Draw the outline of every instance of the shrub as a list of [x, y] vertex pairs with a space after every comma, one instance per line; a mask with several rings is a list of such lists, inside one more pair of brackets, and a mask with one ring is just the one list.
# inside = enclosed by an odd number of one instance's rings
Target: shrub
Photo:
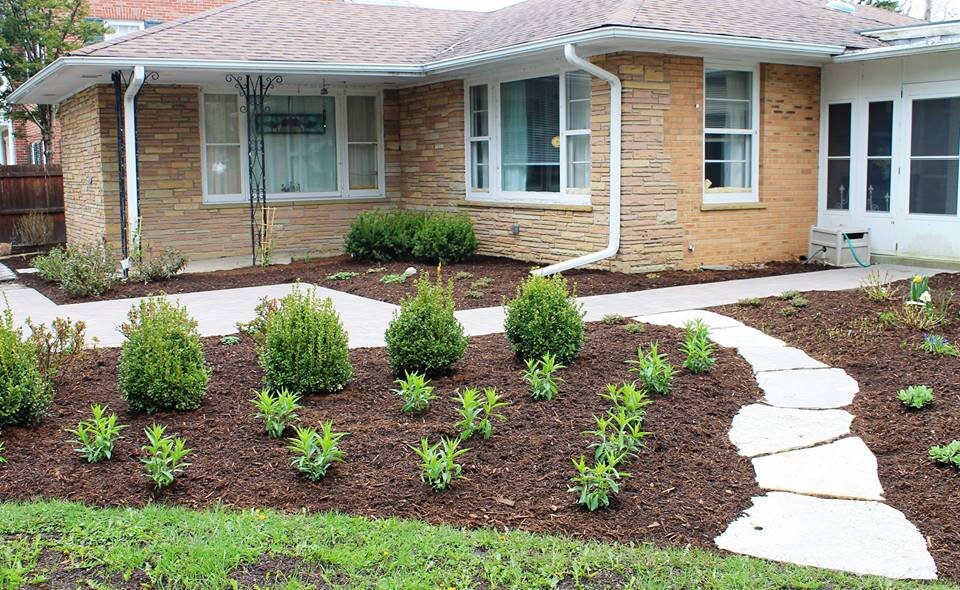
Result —
[[581, 348], [584, 340], [583, 312], [580, 305], [576, 303], [575, 293], [569, 292], [566, 279], [560, 275], [550, 277], [530, 276], [518, 286], [516, 297], [505, 304], [506, 309], [505, 332], [514, 352], [522, 359], [541, 358], [548, 353], [554, 355], [559, 363], [568, 365], [575, 359]]
[[353, 257], [361, 260], [385, 261], [409, 258], [413, 253], [414, 239], [417, 232], [423, 224], [426, 217], [422, 212], [395, 209], [368, 211], [360, 214], [353, 222], [345, 238], [345, 251]]
[[960, 356], [960, 351], [956, 346], [952, 344], [944, 337], [932, 334], [926, 334], [922, 342], [919, 346], [920, 350], [933, 354], [955, 357]]
[[435, 490], [440, 491], [448, 488], [457, 479], [462, 479], [462, 465], [457, 462], [457, 458], [469, 451], [471, 449], [458, 449], [461, 439], [449, 439], [441, 437], [440, 442], [430, 446], [428, 438], [422, 438], [420, 447], [410, 447], [420, 459], [421, 481], [428, 484]]
[[239, 332], [251, 336], [258, 344], [262, 344], [266, 325], [268, 317], [280, 307], [280, 300], [273, 298], [263, 297], [255, 308], [255, 316], [250, 322], [236, 322], [236, 327]]
[[144, 299], [128, 313], [128, 321], [120, 329], [127, 338], [122, 347], [118, 369], [120, 393], [134, 410], [150, 413], [162, 410], [190, 410], [198, 407], [207, 388], [208, 372], [196, 321], [189, 317], [184, 307], [162, 296]]
[[425, 411], [429, 405], [436, 397], [433, 393], [434, 389], [423, 374], [406, 372], [405, 378], [394, 381], [399, 385], [399, 389], [391, 390], [401, 398], [404, 403], [401, 411], [406, 412], [414, 411], [419, 412]]
[[413, 255], [417, 258], [433, 263], [447, 264], [462, 261], [474, 253], [477, 247], [477, 240], [474, 232], [473, 223], [469, 216], [464, 214], [451, 215], [445, 214], [429, 214], [425, 219], [414, 235], [413, 250]]
[[142, 459], [148, 477], [154, 482], [156, 489], [161, 489], [172, 484], [177, 475], [192, 464], [184, 460], [191, 451], [186, 446], [185, 440], [181, 438], [175, 438], [165, 435], [166, 427], [158, 424], [154, 424], [144, 431], [149, 443], [141, 448], [148, 455]]
[[455, 399], [460, 404], [456, 411], [461, 418], [457, 425], [460, 430], [460, 439], [466, 441], [473, 437], [476, 433], [480, 433], [485, 441], [492, 436], [492, 418], [504, 420], [504, 416], [495, 412], [499, 409], [510, 405], [500, 397], [495, 388], [485, 388], [483, 392], [484, 398], [480, 397], [478, 389], [474, 388], [466, 388], [463, 393], [459, 393]]
[[951, 466], [960, 469], [960, 440], [955, 440], [944, 446], [936, 446], [931, 448], [928, 453], [930, 459], [937, 463]]
[[116, 442], [120, 438], [120, 434], [127, 426], [118, 424], [118, 417], [116, 413], [106, 416], [106, 406], [91, 405], [92, 418], [80, 422], [75, 430], [68, 430], [69, 433], [74, 435], [79, 446], [76, 451], [80, 453], [91, 463], [95, 463], [111, 459], [113, 450]]
[[444, 287], [439, 272], [436, 283], [431, 283], [429, 275], [422, 276], [417, 283], [417, 293], [413, 296], [404, 298], [388, 327], [385, 336], [390, 365], [395, 375], [413, 372], [434, 375], [446, 372], [464, 356], [468, 342], [462, 325], [456, 320], [452, 281]]
[[620, 487], [619, 480], [630, 475], [618, 471], [617, 466], [623, 458], [610, 455], [606, 455], [590, 467], [582, 456], [577, 460], [572, 460], [578, 474], [571, 479], [572, 486], [568, 490], [579, 494], [578, 502], [592, 512], [600, 508], [609, 506], [611, 496], [619, 492]]
[[34, 344], [41, 372], [52, 380], [58, 376], [62, 360], [66, 357], [76, 355], [82, 352], [86, 347], [85, 331], [86, 327], [84, 322], [71, 323], [69, 319], [57, 318], [52, 323], [52, 329], [45, 324], [34, 324], [27, 320], [30, 333], [29, 340]]
[[671, 382], [676, 370], [669, 362], [666, 355], [659, 353], [659, 343], [655, 342], [650, 345], [649, 351], [645, 353], [642, 347], [638, 348], [638, 360], [627, 361], [632, 365], [630, 371], [638, 375], [639, 379], [647, 389], [663, 395], [667, 394], [672, 388]]
[[898, 398], [907, 408], [920, 409], [932, 402], [934, 395], [932, 389], [924, 385], [918, 386], [911, 386], [905, 389], [901, 389], [898, 393]]
[[305, 478], [313, 482], [320, 481], [334, 464], [343, 462], [345, 454], [340, 448], [338, 443], [350, 433], [339, 433], [333, 431], [332, 420], [321, 424], [321, 433], [313, 428], [296, 428], [296, 436], [290, 439], [291, 444], [287, 447], [294, 455], [291, 462]]
[[55, 233], [54, 219], [51, 215], [44, 213], [34, 211], [24, 216], [19, 217], [15, 223], [14, 230], [15, 242], [20, 245], [39, 246], [50, 244], [54, 241]]
[[298, 285], [281, 301], [278, 308], [265, 316], [262, 342], [259, 347], [260, 362], [264, 369], [266, 385], [272, 389], [287, 389], [296, 394], [325, 393], [340, 390], [349, 382], [353, 374], [349, 358], [348, 337], [333, 306], [332, 299], [319, 300], [314, 290], [302, 291]]
[[53, 402], [53, 391], [49, 372], [45, 371], [38, 356], [36, 344], [31, 340], [24, 341], [20, 329], [15, 327], [12, 312], [9, 307], [4, 310], [0, 319], [0, 427], [11, 425], [20, 425], [37, 422], [44, 416]]
[[540, 359], [530, 359], [526, 361], [526, 370], [523, 374], [523, 379], [531, 386], [531, 396], [536, 400], [553, 400], [558, 394], [558, 383], [563, 381], [554, 374], [559, 370], [566, 368], [565, 366], [556, 362], [555, 356], [547, 353]]
[[170, 250], [163, 250], [159, 254], [155, 254], [148, 250], [146, 254], [142, 252], [132, 258], [134, 275], [138, 280], [147, 283], [167, 280], [179, 273], [186, 267], [188, 261], [187, 257], [176, 251]]
[[108, 247], [98, 244], [85, 244], [83, 245], [69, 245], [64, 248], [57, 248], [45, 255], [36, 257], [33, 263], [42, 279], [57, 283], [63, 292], [72, 297], [98, 296], [109, 290], [116, 280], [116, 264]]
[[303, 408], [299, 405], [300, 397], [284, 389], [277, 392], [273, 392], [267, 389], [262, 389], [251, 402], [259, 411], [256, 416], [264, 421], [265, 430], [270, 438], [281, 438], [288, 424], [298, 419], [297, 411]]
[[709, 328], [700, 320], [685, 322], [684, 339], [680, 349], [685, 356], [683, 367], [696, 374], [708, 373], [716, 363], [714, 356], [717, 347], [709, 338]]

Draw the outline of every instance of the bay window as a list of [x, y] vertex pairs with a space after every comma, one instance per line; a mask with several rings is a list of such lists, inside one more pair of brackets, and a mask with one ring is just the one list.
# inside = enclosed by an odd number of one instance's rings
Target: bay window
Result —
[[[299, 200], [383, 196], [382, 175], [382, 115], [378, 97], [373, 95], [332, 94], [328, 95], [272, 95], [265, 99], [265, 112], [260, 120], [264, 138], [264, 160], [267, 200]], [[246, 115], [241, 113], [239, 97], [235, 94], [204, 94], [202, 112], [204, 203], [240, 203], [248, 198], [247, 142], [248, 138]]]
[[589, 204], [590, 168], [591, 104], [590, 77], [582, 72], [564, 72], [559, 74], [493, 83], [467, 84], [466, 154], [468, 177], [468, 198], [483, 200], [489, 199], [519, 202]]
[[756, 145], [759, 125], [759, 95], [755, 68], [716, 68], [706, 67], [704, 82], [704, 203], [744, 202], [757, 201], [758, 146]]

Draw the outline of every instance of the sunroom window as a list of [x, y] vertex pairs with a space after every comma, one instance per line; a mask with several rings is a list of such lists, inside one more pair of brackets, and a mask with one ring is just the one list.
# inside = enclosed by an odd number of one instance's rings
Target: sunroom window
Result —
[[948, 97], [917, 100], [913, 101], [910, 164], [910, 214], [958, 215], [958, 193], [960, 189], [960, 97]]
[[828, 109], [827, 134], [827, 165], [826, 208], [832, 210], [850, 210], [851, 149], [852, 104], [848, 103], [837, 103], [829, 105]]
[[467, 85], [467, 146], [469, 193], [473, 198], [552, 203], [589, 203], [590, 163], [590, 76], [580, 72], [565, 72], [560, 74], [500, 82]]
[[755, 172], [757, 168], [757, 147], [758, 111], [755, 75], [753, 69], [719, 69], [707, 68], [705, 72], [704, 145], [704, 202], [741, 202], [757, 200]]

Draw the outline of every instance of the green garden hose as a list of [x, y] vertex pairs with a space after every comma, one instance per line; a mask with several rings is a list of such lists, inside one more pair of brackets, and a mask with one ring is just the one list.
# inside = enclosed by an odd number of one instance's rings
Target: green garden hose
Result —
[[844, 233], [843, 235], [847, 245], [854, 259], [858, 264], [862, 268], [870, 268], [871, 264], [864, 264], [858, 256], [848, 234]]

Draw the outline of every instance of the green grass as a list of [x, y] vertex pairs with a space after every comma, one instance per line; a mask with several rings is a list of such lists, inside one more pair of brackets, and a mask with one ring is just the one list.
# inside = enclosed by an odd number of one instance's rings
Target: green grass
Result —
[[648, 545], [603, 544], [521, 532], [467, 531], [404, 520], [372, 520], [335, 514], [297, 514], [219, 509], [198, 512], [156, 505], [141, 509], [98, 509], [58, 501], [0, 505], [0, 590], [48, 582], [52, 563], [63, 577], [65, 569], [84, 588], [112, 588], [147, 581], [160, 588], [194, 588], [208, 590], [240, 587], [235, 580], [244, 567], [252, 568], [268, 555], [277, 556], [282, 566], [261, 573], [252, 587], [291, 590], [315, 587], [400, 589], [549, 588], [774, 589], [841, 588], [848, 589], [949, 588], [858, 577], [688, 549], [659, 550]]

